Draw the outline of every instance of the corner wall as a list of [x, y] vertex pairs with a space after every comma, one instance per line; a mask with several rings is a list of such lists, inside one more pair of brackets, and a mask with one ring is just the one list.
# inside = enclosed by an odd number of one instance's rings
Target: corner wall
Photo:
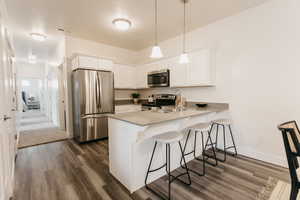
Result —
[[[181, 89], [182, 94], [189, 100], [220, 102], [226, 102], [230, 104], [230, 111], [234, 124], [235, 134], [239, 142], [239, 152], [247, 156], [277, 164], [287, 166], [281, 134], [277, 128], [277, 124], [290, 120], [297, 120], [300, 124], [300, 111], [298, 107], [300, 100], [299, 86], [300, 62], [299, 58], [300, 46], [300, 26], [298, 26], [300, 15], [299, 9], [300, 1], [296, 0], [271, 0], [262, 5], [245, 11], [237, 15], [230, 17], [189, 33], [188, 37], [188, 51], [204, 48], [212, 48], [216, 50], [216, 87], [202, 88], [189, 88]], [[181, 37], [177, 37], [159, 44], [166, 57], [177, 55], [181, 54]], [[150, 47], [140, 52], [139, 63], [149, 62]]]

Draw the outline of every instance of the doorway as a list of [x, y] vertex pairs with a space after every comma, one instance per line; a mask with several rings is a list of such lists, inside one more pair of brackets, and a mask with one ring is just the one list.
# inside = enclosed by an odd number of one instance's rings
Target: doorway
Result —
[[[18, 148], [21, 148], [57, 141], [68, 138], [63, 121], [66, 121], [60, 112], [64, 110], [64, 106], [61, 105], [61, 99], [64, 98], [60, 88], [62, 87], [59, 75], [59, 68], [45, 64], [29, 65], [27, 64], [19, 66], [24, 68], [22, 69], [18, 70], [19, 85], [20, 91], [19, 90], [20, 114], [20, 121], [19, 126], [20, 136]], [[28, 74], [28, 68], [34, 71], [35, 74]], [[21, 72], [25, 68], [27, 68], [26, 73]]]

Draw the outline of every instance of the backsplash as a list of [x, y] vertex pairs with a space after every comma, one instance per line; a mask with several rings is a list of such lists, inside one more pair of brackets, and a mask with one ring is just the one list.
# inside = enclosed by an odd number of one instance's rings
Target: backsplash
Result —
[[131, 94], [138, 91], [134, 90], [115, 90], [115, 99], [129, 99], [133, 98], [131, 96]]

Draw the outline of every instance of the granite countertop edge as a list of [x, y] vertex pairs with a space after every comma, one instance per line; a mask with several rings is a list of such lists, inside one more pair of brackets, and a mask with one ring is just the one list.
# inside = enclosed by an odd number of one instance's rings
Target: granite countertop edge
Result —
[[[144, 111], [132, 112], [128, 113], [114, 114], [108, 115], [109, 118], [115, 119], [123, 121], [139, 126], [148, 126], [166, 122], [182, 119], [190, 117], [201, 116], [199, 115], [204, 115], [215, 112], [222, 112], [230, 109], [228, 104], [221, 104], [224, 106], [208, 106], [203, 108], [191, 107], [188, 108], [189, 111], [199, 111], [197, 114], [197, 112], [190, 114], [182, 116], [178, 115], [175, 117], [170, 119], [166, 118], [167, 119], [156, 120], [150, 123], [151, 119], [147, 123], [145, 122], [137, 122], [137, 120], [133, 120], [127, 119], [125, 118], [130, 118], [130, 116], [134, 115], [138, 115], [142, 113], [144, 114], [146, 112], [152, 112], [150, 111]], [[158, 114], [164, 115], [165, 113], [159, 113], [155, 112]], [[168, 114], [172, 114], [173, 113], [166, 113]]]

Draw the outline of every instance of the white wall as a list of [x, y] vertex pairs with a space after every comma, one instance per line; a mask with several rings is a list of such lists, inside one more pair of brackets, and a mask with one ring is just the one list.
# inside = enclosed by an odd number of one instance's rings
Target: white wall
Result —
[[[181, 89], [182, 93], [189, 100], [194, 100], [229, 103], [237, 137], [239, 142], [239, 149], [240, 153], [259, 159], [286, 166], [284, 149], [281, 135], [277, 128], [278, 123], [294, 119], [300, 123], [300, 111], [298, 107], [300, 100], [299, 86], [300, 62], [299, 58], [300, 46], [300, 28], [299, 24], [300, 14], [299, 10], [300, 6], [300, 0], [272, 0], [256, 8], [250, 9], [241, 13], [192, 32], [188, 34], [188, 51], [203, 48], [212, 48], [216, 50], [216, 56], [217, 78], [216, 87]], [[180, 55], [181, 49], [181, 37], [177, 37], [160, 44], [164, 54], [168, 56]], [[148, 62], [149, 48], [140, 52], [140, 63]]]
[[25, 79], [43, 79], [45, 76], [45, 64], [43, 63], [31, 64], [24, 62], [17, 62], [17, 72], [19, 77]]
[[47, 99], [48, 113], [47, 113], [49, 118], [53, 123], [54, 125], [59, 126], [60, 126], [59, 121], [59, 93], [58, 88], [59, 90], [58, 83], [58, 68], [54, 66], [48, 65], [47, 68], [47, 76], [46, 80], [47, 84]]
[[132, 64], [136, 63], [137, 56], [137, 52], [126, 49], [121, 48], [108, 45], [92, 41], [82, 39], [73, 37], [66, 36], [66, 55], [69, 59], [74, 53], [84, 54], [85, 55], [95, 56], [112, 60], [116, 63], [127, 64]]

